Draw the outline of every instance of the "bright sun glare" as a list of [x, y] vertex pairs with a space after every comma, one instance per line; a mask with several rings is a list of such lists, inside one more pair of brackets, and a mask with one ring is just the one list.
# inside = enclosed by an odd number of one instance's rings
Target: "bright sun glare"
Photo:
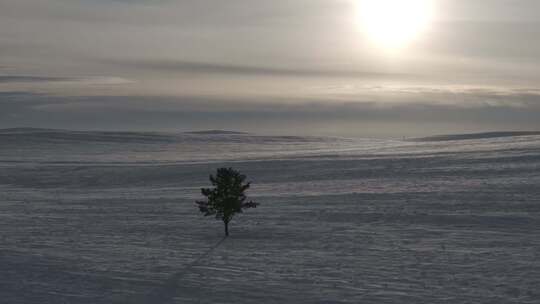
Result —
[[373, 41], [387, 49], [391, 50], [402, 47], [408, 44], [426, 29], [432, 19], [433, 11], [433, 0], [358, 0], [359, 4], [358, 8], [361, 28]]

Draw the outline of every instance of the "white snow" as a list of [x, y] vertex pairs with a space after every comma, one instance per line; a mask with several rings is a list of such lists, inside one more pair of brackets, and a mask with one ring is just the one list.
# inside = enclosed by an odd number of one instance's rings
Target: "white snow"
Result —
[[[540, 136], [529, 136], [429, 142], [336, 139], [308, 137], [268, 137], [245, 134], [174, 134], [79, 132], [27, 129], [0, 132], [0, 303], [427, 303], [540, 303]], [[223, 241], [223, 224], [199, 214], [193, 200], [200, 198], [199, 187], [208, 186], [208, 175], [220, 166], [232, 166], [247, 174], [254, 184], [249, 194], [262, 205], [234, 219], [231, 225], [231, 236]]]

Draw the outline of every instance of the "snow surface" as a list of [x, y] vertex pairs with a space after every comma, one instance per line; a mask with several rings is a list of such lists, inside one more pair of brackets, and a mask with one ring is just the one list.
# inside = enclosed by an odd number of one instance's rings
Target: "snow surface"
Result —
[[[244, 134], [182, 134], [79, 132], [28, 129], [0, 130], [0, 303], [441, 303], [540, 303], [540, 136], [490, 138], [445, 142], [412, 142], [304, 137], [269, 137]], [[247, 174], [254, 184], [249, 194], [262, 205], [234, 219], [231, 225], [231, 236], [224, 240], [222, 224], [199, 214], [193, 201], [199, 198], [199, 188], [208, 185], [208, 175], [220, 166], [232, 166]]]

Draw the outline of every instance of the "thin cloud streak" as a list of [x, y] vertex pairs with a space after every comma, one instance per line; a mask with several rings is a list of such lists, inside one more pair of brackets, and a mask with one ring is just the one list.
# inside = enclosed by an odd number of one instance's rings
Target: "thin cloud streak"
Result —
[[126, 68], [132, 68], [144, 70], [148, 70], [169, 71], [194, 75], [199, 74], [239, 75], [248, 76], [290, 77], [307, 77], [350, 78], [386, 78], [390, 77], [399, 78], [414, 78], [419, 76], [396, 73], [388, 73], [340, 69], [318, 69], [296, 68], [286, 68], [244, 65], [221, 63], [165, 60], [102, 60], [101, 63], [116, 65]]
[[3, 75], [5, 76], [0, 75], [0, 83], [29, 83], [50, 82], [61, 82], [68, 81], [73, 80], [69, 78], [57, 77], [53, 77], [31, 76], [15, 76]]

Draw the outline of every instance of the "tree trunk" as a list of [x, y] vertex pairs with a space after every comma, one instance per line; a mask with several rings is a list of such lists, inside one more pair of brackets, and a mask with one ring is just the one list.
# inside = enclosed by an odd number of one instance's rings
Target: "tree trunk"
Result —
[[228, 225], [230, 223], [226, 221], [224, 222], [225, 226], [225, 236], [229, 236]]

